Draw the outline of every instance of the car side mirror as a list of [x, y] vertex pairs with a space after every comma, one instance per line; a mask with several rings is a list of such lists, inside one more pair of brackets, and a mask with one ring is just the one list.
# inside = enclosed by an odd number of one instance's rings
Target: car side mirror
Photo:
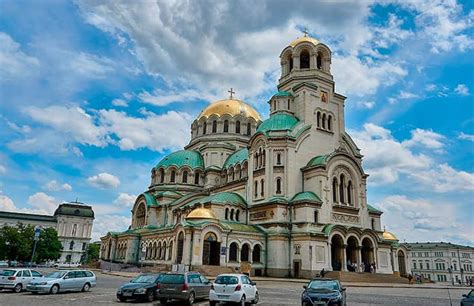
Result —
[[307, 289], [307, 285], [303, 285], [303, 288], [306, 289]]
[[346, 291], [346, 288], [341, 288], [342, 291]]
[[467, 297], [467, 295], [465, 294], [463, 294], [462, 297]]
[[254, 280], [253, 282], [252, 280], [251, 285], [256, 286], [256, 282]]

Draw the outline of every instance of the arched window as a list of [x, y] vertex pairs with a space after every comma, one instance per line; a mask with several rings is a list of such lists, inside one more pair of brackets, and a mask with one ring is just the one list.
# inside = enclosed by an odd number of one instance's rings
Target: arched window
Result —
[[318, 110], [317, 115], [317, 127], [318, 127], [322, 126], [320, 124], [321, 118], [321, 114]]
[[230, 213], [230, 220], [233, 221], [234, 219], [234, 209], [232, 209]]
[[251, 133], [251, 123], [249, 123], [251, 122], [247, 123], [247, 132], [246, 130], [247, 133], [245, 134], [250, 135]]
[[262, 148], [259, 148], [258, 159], [258, 167], [259, 169], [262, 165]]
[[170, 180], [171, 183], [174, 183], [175, 181], [176, 173], [173, 169], [173, 171], [171, 171]]
[[333, 178], [332, 186], [333, 196], [333, 202], [336, 203], [337, 203], [337, 178]]
[[273, 109], [275, 112], [276, 108], [276, 101], [273, 101]]
[[229, 122], [230, 121], [226, 120], [224, 122], [224, 133], [228, 133], [229, 129]]
[[371, 222], [371, 229], [374, 230], [375, 230], [375, 221], [372, 217]]
[[326, 127], [326, 114], [323, 114], [322, 117], [322, 128], [325, 129]]
[[240, 213], [240, 211], [238, 210], [236, 210], [235, 217], [235, 221], [239, 221]]
[[317, 69], [322, 69], [322, 58], [321, 53], [318, 53], [317, 58]]
[[250, 251], [249, 246], [248, 244], [244, 244], [242, 247], [241, 251], [241, 255], [240, 257], [241, 261], [249, 261], [249, 255]]
[[282, 179], [278, 178], [276, 180], [276, 194], [281, 194], [281, 180]]
[[194, 175], [194, 184], [199, 185], [199, 174], [197, 171]]
[[308, 51], [307, 50], [303, 50], [300, 55], [300, 69], [305, 69], [310, 68], [310, 56]]
[[230, 244], [229, 251], [229, 261], [237, 261], [237, 256], [238, 248], [237, 243], [234, 242]]
[[352, 183], [353, 182], [349, 181], [347, 187], [347, 200], [349, 205], [350, 205], [354, 204], [352, 202], [352, 192], [353, 186], [352, 188]]
[[169, 248], [168, 256], [168, 260], [171, 260], [172, 258], [173, 247], [173, 243], [174, 242], [170, 241]]
[[164, 181], [164, 171], [162, 168], [159, 170], [160, 178], [160, 183], [163, 183]]
[[255, 181], [254, 184], [254, 197], [256, 198], [258, 195], [258, 181]]
[[331, 125], [332, 117], [330, 114], [328, 117], [327, 127], [328, 125], [328, 130], [331, 131], [332, 129]]
[[262, 167], [266, 166], [265, 165], [265, 163], [266, 157], [265, 159], [266, 155], [266, 151], [264, 150], [263, 149], [262, 163]]
[[166, 258], [166, 250], [167, 250], [166, 246], [166, 242], [163, 242], [162, 253], [161, 257], [160, 258], [161, 260], [165, 260]]
[[345, 182], [345, 178], [343, 174], [341, 174], [340, 179], [339, 193], [340, 203], [345, 203], [344, 190]]
[[73, 250], [74, 246], [74, 241], [71, 241], [69, 246], [69, 250]]
[[229, 210], [227, 207], [225, 210], [225, 220], [228, 220], [228, 216]]
[[293, 59], [291, 55], [288, 56], [289, 67], [289, 71], [292, 71], [293, 67]]
[[277, 153], [277, 165], [281, 165], [281, 154], [279, 153]]
[[257, 262], [257, 263], [261, 261], [261, 248], [258, 244], [254, 246], [252, 253], [252, 262]]
[[212, 133], [216, 133], [217, 131], [217, 122], [215, 119], [212, 124]]
[[205, 135], [207, 131], [207, 124], [205, 121], [203, 124], [203, 135]]
[[184, 171], [183, 173], [182, 180], [183, 183], [187, 183], [188, 179], [188, 171]]
[[235, 133], [240, 134], [240, 121], [236, 121], [235, 132]]
[[264, 194], [264, 181], [262, 178], [260, 182], [261, 186], [261, 195], [263, 198]]
[[289, 111], [290, 109], [290, 99], [288, 99], [287, 103], [287, 107]]
[[162, 246], [160, 241], [158, 244], [158, 248], [156, 253], [155, 254], [155, 259], [160, 259], [162, 255]]
[[316, 209], [314, 212], [314, 223], [318, 223], [318, 212]]

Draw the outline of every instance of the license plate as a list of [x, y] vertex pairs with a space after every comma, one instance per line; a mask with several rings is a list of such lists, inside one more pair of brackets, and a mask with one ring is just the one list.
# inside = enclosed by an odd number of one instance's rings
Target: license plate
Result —
[[123, 296], [131, 296], [134, 294], [131, 292], [125, 292], [124, 291]]
[[321, 301], [315, 301], [317, 302], [313, 302], [313, 306], [326, 305], [327, 305], [325, 302]]
[[225, 295], [218, 295], [218, 298], [222, 299], [226, 299], [228, 297]]

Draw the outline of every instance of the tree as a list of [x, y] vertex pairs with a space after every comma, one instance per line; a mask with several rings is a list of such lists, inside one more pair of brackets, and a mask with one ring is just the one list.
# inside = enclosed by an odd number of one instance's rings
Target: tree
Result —
[[0, 229], [0, 257], [11, 260], [26, 261], [30, 259], [32, 248], [33, 241], [34, 229], [31, 225], [26, 226], [18, 222], [18, 227], [6, 226]]
[[42, 230], [38, 241], [34, 259], [33, 261], [38, 263], [39, 262], [44, 262], [52, 260], [53, 261], [57, 260], [61, 255], [62, 245], [58, 238], [57, 231], [53, 228], [47, 228]]
[[87, 252], [87, 263], [90, 263], [94, 261], [98, 261], [99, 259], [99, 255], [100, 247], [98, 244], [92, 243], [90, 244], [89, 244]]

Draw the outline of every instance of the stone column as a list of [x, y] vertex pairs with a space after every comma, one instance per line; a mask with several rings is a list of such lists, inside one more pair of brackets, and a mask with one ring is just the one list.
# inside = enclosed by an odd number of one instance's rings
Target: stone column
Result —
[[342, 255], [343, 260], [342, 267], [341, 266], [341, 271], [347, 271], [347, 256], [346, 252], [347, 246], [345, 243], [343, 246], [342, 253], [343, 251], [343, 257]]
[[186, 231], [185, 236], [183, 248], [183, 256], [182, 263], [188, 265], [190, 264], [191, 254], [192, 250], [191, 249], [191, 242], [192, 236], [190, 231]]
[[361, 247], [359, 246], [356, 247], [357, 261], [357, 267], [356, 271], [359, 271], [361, 264], [362, 260]]
[[329, 261], [328, 267], [328, 271], [332, 271], [332, 247], [331, 243], [328, 243], [328, 252], [327, 250], [328, 258], [328, 263]]

